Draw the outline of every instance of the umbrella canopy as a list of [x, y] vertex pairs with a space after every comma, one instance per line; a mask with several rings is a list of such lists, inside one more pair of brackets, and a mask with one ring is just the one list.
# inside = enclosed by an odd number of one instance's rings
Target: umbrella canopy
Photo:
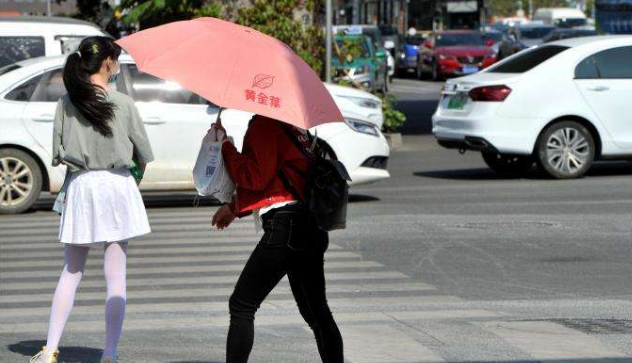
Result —
[[327, 90], [315, 72], [285, 44], [276, 39], [250, 28], [213, 18], [199, 18], [194, 20], [175, 22], [141, 31], [121, 39], [116, 42], [131, 55], [141, 71], [174, 82], [222, 107], [238, 109], [276, 119], [306, 129], [328, 122], [344, 122], [344, 118]]

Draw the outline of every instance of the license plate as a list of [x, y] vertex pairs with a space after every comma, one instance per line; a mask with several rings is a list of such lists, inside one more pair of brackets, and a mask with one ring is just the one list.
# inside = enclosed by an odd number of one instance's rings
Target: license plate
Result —
[[448, 102], [448, 109], [459, 110], [465, 109], [464, 108], [467, 103], [468, 97], [467, 95], [466, 95], [455, 95], [450, 98]]
[[463, 67], [463, 71], [462, 69], [463, 74], [470, 74], [475, 73], [479, 71], [479, 67], [475, 66], [470, 66], [466, 65], [464, 66]]

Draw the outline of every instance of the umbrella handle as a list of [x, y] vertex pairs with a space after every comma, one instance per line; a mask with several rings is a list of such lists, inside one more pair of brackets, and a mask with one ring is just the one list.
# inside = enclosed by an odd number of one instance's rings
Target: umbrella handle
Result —
[[222, 107], [220, 107], [219, 110], [215, 123], [217, 126], [222, 127], [221, 118], [222, 111], [225, 109]]

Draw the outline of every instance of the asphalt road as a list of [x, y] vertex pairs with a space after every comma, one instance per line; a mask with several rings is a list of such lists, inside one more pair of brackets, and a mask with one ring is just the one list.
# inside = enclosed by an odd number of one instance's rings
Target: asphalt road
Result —
[[[597, 165], [584, 180], [552, 181], [535, 169], [524, 179], [506, 179], [487, 170], [478, 154], [440, 149], [428, 133], [441, 84], [404, 80], [393, 84], [402, 108], [409, 116], [403, 148], [392, 153], [389, 168], [393, 177], [388, 181], [354, 188], [347, 230], [333, 233], [326, 261], [330, 302], [345, 339], [346, 361], [353, 363], [484, 362], [619, 363], [632, 361], [632, 163], [606, 163]], [[250, 220], [240, 221], [230, 230], [219, 234], [207, 227], [214, 207], [207, 203], [193, 209], [191, 196], [147, 197], [148, 211], [154, 232], [130, 246], [128, 314], [120, 349], [122, 362], [200, 363], [223, 362], [227, 317], [227, 299], [239, 270], [257, 239]], [[61, 266], [61, 250], [54, 240], [58, 221], [43, 202], [41, 210], [20, 216], [0, 216], [0, 363], [25, 362], [43, 343], [50, 300]], [[256, 342], [251, 361], [263, 363], [319, 362], [313, 338], [300, 319], [285, 282], [276, 289], [258, 314]], [[102, 252], [94, 250], [79, 295], [63, 344], [61, 362], [98, 362], [103, 337], [103, 311]]]

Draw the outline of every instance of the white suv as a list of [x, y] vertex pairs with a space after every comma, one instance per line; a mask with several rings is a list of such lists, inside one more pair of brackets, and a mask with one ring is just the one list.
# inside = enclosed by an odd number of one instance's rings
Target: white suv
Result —
[[[65, 56], [33, 59], [0, 68], [0, 170], [0, 213], [19, 213], [29, 208], [37, 199], [41, 191], [57, 192], [61, 187], [65, 171], [63, 167], [51, 168], [52, 124], [57, 100], [65, 93], [62, 76]], [[205, 100], [173, 83], [164, 81], [139, 71], [129, 55], [120, 56], [121, 72], [116, 85], [118, 90], [133, 97], [145, 124], [156, 159], [148, 168], [140, 190], [194, 190], [192, 171], [201, 141], [217, 114], [217, 107], [207, 105]], [[388, 144], [379, 129], [371, 120], [382, 122], [379, 100], [366, 93], [327, 85], [348, 122], [323, 124], [312, 130], [328, 145], [331, 156], [340, 160], [346, 166], [355, 184], [367, 183], [390, 178], [386, 168], [389, 155]], [[227, 132], [234, 137], [237, 147], [241, 146], [251, 113], [227, 109], [222, 115]]]
[[89, 36], [108, 36], [93, 24], [88, 22], [70, 18], [42, 17], [0, 17], [0, 67], [27, 59], [44, 56], [54, 56], [75, 52], [82, 39]]

